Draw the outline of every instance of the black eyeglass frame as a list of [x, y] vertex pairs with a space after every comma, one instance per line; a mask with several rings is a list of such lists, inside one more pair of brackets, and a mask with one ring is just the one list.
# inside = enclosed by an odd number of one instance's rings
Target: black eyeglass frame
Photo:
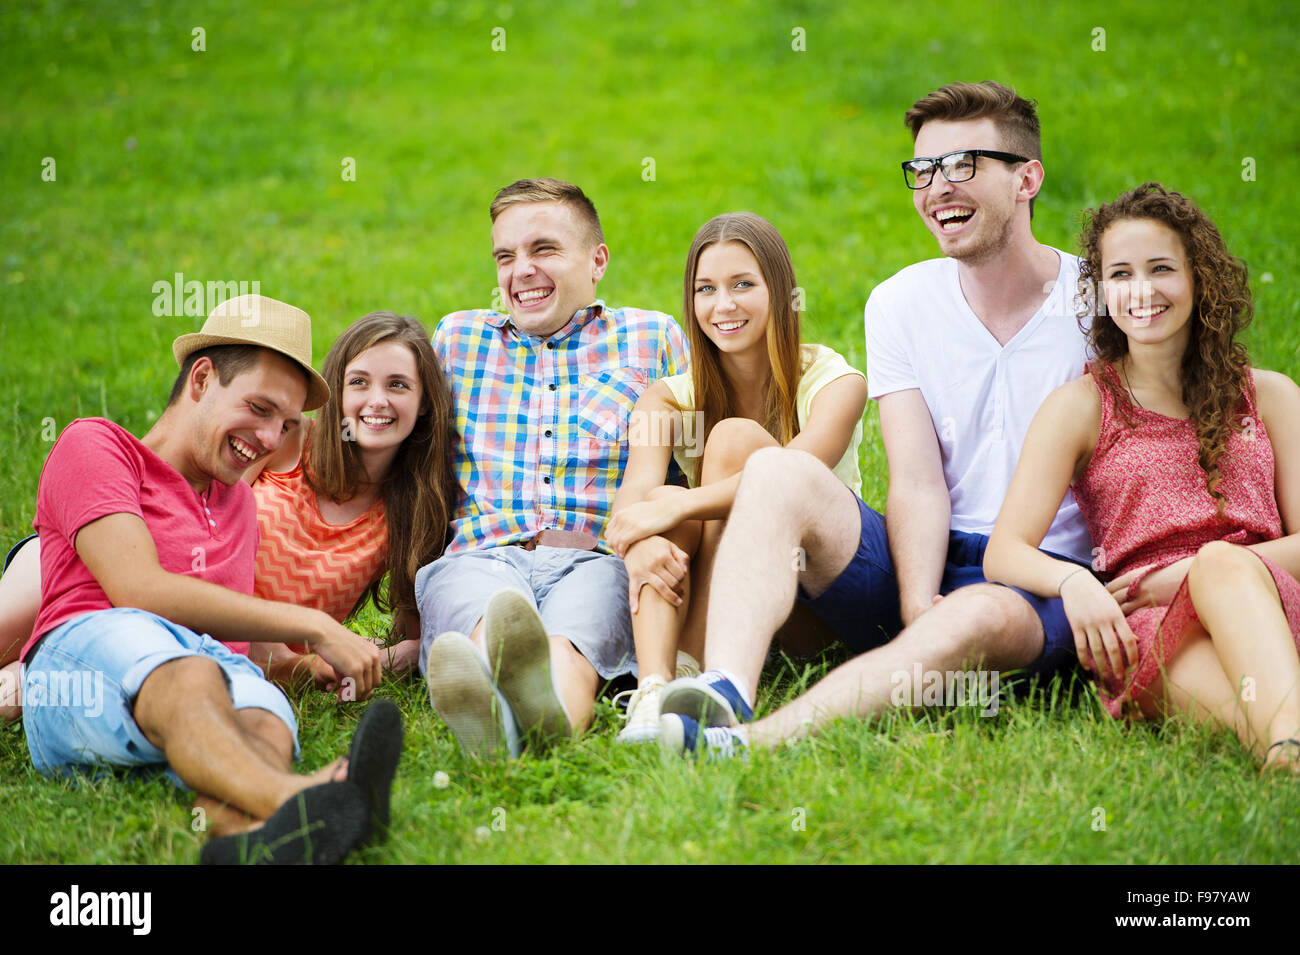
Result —
[[[927, 188], [931, 185], [935, 169], [939, 170], [947, 181], [954, 183], [969, 181], [974, 178], [977, 168], [977, 157], [985, 157], [1009, 163], [1022, 163], [1032, 161], [1027, 157], [995, 150], [973, 149], [954, 150], [938, 157], [916, 157], [901, 163], [906, 186], [913, 191]], [[971, 175], [961, 179], [954, 179], [948, 174], [943, 161], [949, 157], [967, 155], [972, 157]], [[919, 162], [930, 162], [929, 175], [924, 184], [912, 185], [908, 179], [909, 165]]]

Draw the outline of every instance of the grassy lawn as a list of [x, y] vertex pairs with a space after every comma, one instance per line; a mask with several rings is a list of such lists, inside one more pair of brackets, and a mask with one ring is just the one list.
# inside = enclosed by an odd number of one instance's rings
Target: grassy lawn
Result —
[[[486, 207], [496, 189], [522, 176], [551, 175], [581, 183], [599, 207], [613, 259], [600, 293], [608, 301], [681, 313], [681, 264], [694, 229], [714, 214], [748, 208], [769, 217], [788, 240], [811, 315], [805, 333], [865, 368], [861, 309], [872, 287], [909, 263], [937, 254], [904, 189], [897, 162], [912, 155], [901, 113], [920, 95], [951, 80], [997, 78], [1040, 102], [1047, 180], [1034, 217], [1039, 240], [1074, 252], [1080, 211], [1152, 178], [1197, 198], [1250, 267], [1258, 312], [1248, 341], [1255, 364], [1300, 377], [1299, 236], [1285, 212], [1285, 191], [1300, 175], [1295, 6], [1262, 2], [1176, 9], [1141, 2], [929, 5], [606, 2], [351, 4], [201, 2], [199, 4], [20, 2], [0, 9], [4, 104], [0, 125], [0, 544], [27, 533], [50, 435], [78, 416], [107, 415], [141, 436], [155, 418], [175, 374], [169, 341], [200, 326], [204, 316], [155, 314], [155, 282], [251, 282], [313, 315], [317, 363], [340, 330], [365, 312], [384, 307], [434, 322], [448, 310], [489, 304], [494, 286]], [[603, 702], [593, 732], [544, 756], [491, 767], [465, 761], [416, 682], [383, 687], [407, 714], [408, 744], [396, 791], [392, 840], [359, 856], [369, 862], [1296, 862], [1300, 855], [1300, 790], [1283, 780], [1260, 780], [1233, 736], [1182, 725], [1124, 725], [1108, 720], [1090, 694], [1055, 684], [1038, 700], [1006, 703], [989, 719], [966, 707], [838, 725], [818, 740], [735, 764], [697, 766], [614, 745], [617, 715]], [[162, 779], [45, 782], [31, 770], [20, 726], [0, 728], [0, 862], [193, 862], [200, 844], [185, 798]], [[315, 768], [343, 751], [362, 708], [310, 693], [298, 699], [305, 766]], [[778, 705], [839, 660], [773, 664], [762, 705]], [[887, 476], [873, 407], [862, 452], [867, 503], [883, 507]], [[358, 624], [378, 633], [386, 624], [372, 614]]]

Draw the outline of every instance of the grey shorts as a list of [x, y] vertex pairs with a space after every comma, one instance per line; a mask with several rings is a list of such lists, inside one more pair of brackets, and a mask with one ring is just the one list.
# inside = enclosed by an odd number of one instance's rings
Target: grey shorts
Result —
[[447, 555], [419, 569], [414, 586], [421, 618], [420, 670], [424, 674], [430, 646], [437, 635], [451, 630], [470, 635], [484, 614], [488, 599], [500, 589], [515, 588], [530, 596], [549, 634], [566, 637], [605, 680], [637, 672], [628, 599], [628, 577], [622, 559], [592, 551], [540, 546], [531, 552], [510, 544]]

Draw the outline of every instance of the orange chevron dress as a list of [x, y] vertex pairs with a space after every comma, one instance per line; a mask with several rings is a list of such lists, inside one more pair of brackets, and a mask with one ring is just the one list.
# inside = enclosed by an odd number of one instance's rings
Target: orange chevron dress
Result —
[[260, 537], [255, 562], [254, 592], [257, 597], [319, 609], [340, 622], [349, 615], [368, 586], [385, 572], [387, 552], [387, 525], [381, 498], [355, 520], [341, 525], [328, 524], [319, 513], [315, 492], [306, 481], [300, 465], [286, 473], [263, 472], [253, 486]]

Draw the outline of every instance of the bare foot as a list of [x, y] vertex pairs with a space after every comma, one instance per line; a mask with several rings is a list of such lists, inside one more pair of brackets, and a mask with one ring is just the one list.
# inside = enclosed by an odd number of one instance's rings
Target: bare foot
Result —
[[[254, 830], [260, 827], [265, 821], [227, 804], [222, 803], [212, 797], [199, 794], [194, 803], [194, 819], [197, 829], [216, 837]], [[295, 775], [294, 789], [286, 795], [284, 802], [300, 791], [329, 782], [341, 782], [347, 779], [348, 760], [344, 757], [311, 774]]]
[[1300, 776], [1300, 740], [1292, 738], [1286, 738], [1275, 742], [1268, 749], [1265, 761], [1261, 769], [1261, 775], [1275, 773], [1289, 773], [1295, 776]]

